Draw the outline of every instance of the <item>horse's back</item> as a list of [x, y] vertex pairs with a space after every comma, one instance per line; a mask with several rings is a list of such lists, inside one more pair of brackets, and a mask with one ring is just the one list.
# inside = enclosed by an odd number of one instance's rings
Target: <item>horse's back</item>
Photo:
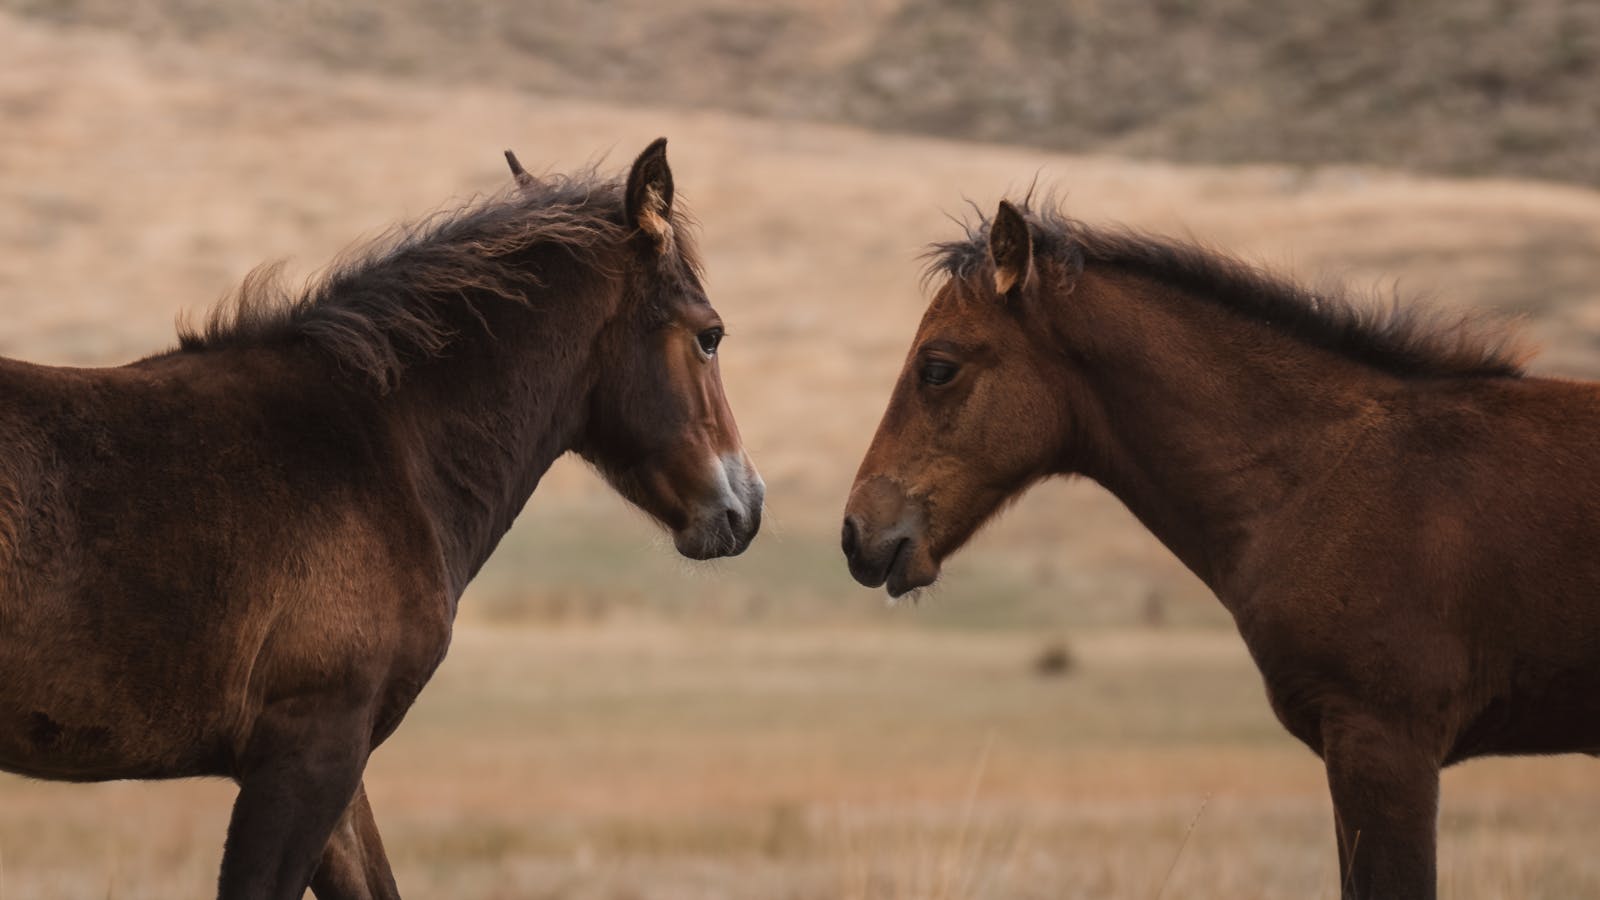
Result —
[[359, 665], [386, 630], [359, 621], [348, 597], [386, 591], [394, 539], [364, 504], [393, 473], [357, 404], [267, 356], [176, 354], [114, 369], [62, 369], [0, 361], [0, 580], [0, 669], [9, 683], [0, 690], [0, 765], [50, 777], [86, 778], [213, 773], [263, 693], [278, 683], [330, 678], [328, 666]]
[[1486, 753], [1538, 753], [1600, 749], [1600, 512], [1600, 384], [1530, 378], [1498, 385], [1466, 464], [1454, 482], [1461, 492], [1439, 502], [1452, 521], [1472, 523], [1471, 533], [1450, 556], [1455, 559], [1453, 584], [1460, 598], [1451, 614], [1473, 649], [1481, 710], [1459, 737], [1455, 759]]
[[1537, 378], [1496, 380], [1432, 404], [1399, 438], [1391, 477], [1397, 515], [1418, 529], [1414, 542], [1436, 559], [1455, 559], [1463, 571], [1473, 572], [1485, 595], [1502, 597], [1504, 603], [1521, 602], [1525, 594], [1547, 592], [1592, 611], [1600, 628], [1600, 555], [1592, 551], [1600, 538], [1600, 384]]
[[[79, 583], [111, 569], [130, 583], [157, 577], [176, 552], [189, 570], [217, 564], [237, 551], [240, 538], [266, 544], [308, 516], [286, 501], [306, 499], [303, 484], [325, 474], [332, 480], [349, 474], [332, 472], [343, 453], [329, 445], [315, 458], [292, 435], [328, 425], [326, 417], [258, 385], [273, 383], [271, 371], [175, 355], [123, 367], [99, 369], [54, 368], [0, 359], [0, 511], [13, 565], [6, 571], [14, 585], [8, 599], [68, 578]], [[204, 588], [204, 584], [173, 584], [177, 588]]]
[[67, 496], [74, 486], [73, 473], [60, 457], [58, 423], [76, 413], [83, 380], [71, 369], [61, 370], [0, 357], [0, 628], [19, 614], [18, 606], [29, 589], [65, 575], [70, 539], [65, 518]]
[[1600, 532], [1600, 385], [1529, 378], [1480, 380], [1430, 386], [1396, 399], [1389, 424], [1326, 481], [1322, 496], [1277, 526], [1262, 565], [1275, 574], [1240, 618], [1240, 628], [1267, 677], [1275, 708], [1290, 730], [1316, 746], [1326, 704], [1311, 697], [1357, 696], [1366, 710], [1389, 704], [1397, 715], [1433, 722], [1436, 709], [1455, 709], [1461, 718], [1439, 736], [1448, 759], [1493, 753], [1582, 751], [1600, 747]]

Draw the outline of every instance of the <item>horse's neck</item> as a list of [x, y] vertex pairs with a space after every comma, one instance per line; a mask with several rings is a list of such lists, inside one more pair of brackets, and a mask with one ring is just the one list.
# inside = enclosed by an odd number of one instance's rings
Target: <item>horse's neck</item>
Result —
[[451, 583], [457, 596], [487, 560], [554, 461], [573, 447], [583, 427], [592, 379], [591, 350], [606, 318], [595, 299], [572, 298], [549, 304], [537, 311], [509, 310], [487, 314], [487, 324], [462, 325], [456, 343], [441, 356], [408, 370], [395, 394], [413, 442], [413, 469], [425, 507], [435, 520]]
[[1152, 532], [1225, 601], [1239, 583], [1253, 543], [1277, 527], [1275, 515], [1324, 483], [1383, 422], [1382, 392], [1395, 389], [1392, 381], [1358, 364], [1309, 347], [1201, 299], [1175, 295], [1160, 286], [1129, 279], [1114, 288], [1071, 295], [1062, 304], [1103, 302], [1108, 308], [1065, 312], [1062, 333], [1094, 333], [1096, 345], [1083, 359], [1080, 408], [1088, 418], [1080, 424], [1087, 447], [1078, 468], [1113, 492]]

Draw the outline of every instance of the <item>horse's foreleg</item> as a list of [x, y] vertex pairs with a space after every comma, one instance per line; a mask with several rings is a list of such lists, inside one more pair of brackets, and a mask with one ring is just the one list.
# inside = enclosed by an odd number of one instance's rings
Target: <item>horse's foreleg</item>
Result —
[[1426, 752], [1418, 750], [1398, 734], [1368, 720], [1325, 724], [1323, 753], [1334, 806], [1343, 900], [1403, 899], [1408, 900], [1433, 900], [1436, 896], [1436, 836], [1439, 787], [1439, 763]]
[[311, 885], [317, 900], [399, 900], [399, 895], [363, 784], [357, 791], [331, 836]]
[[221, 900], [301, 900], [329, 842], [330, 837], [355, 796], [369, 752], [370, 718], [362, 712], [333, 712], [309, 697], [285, 702], [259, 715], [238, 770], [240, 790], [233, 809], [222, 862], [219, 890]]

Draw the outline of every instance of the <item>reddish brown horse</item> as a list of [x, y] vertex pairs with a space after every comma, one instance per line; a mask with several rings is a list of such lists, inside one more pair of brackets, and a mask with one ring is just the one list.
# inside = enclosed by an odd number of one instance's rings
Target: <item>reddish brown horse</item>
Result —
[[1336, 296], [1317, 295], [1206, 249], [1115, 230], [1092, 229], [1047, 209], [1032, 212], [1002, 203], [993, 221], [934, 251], [934, 272], [947, 278], [930, 305], [846, 507], [842, 545], [857, 580], [899, 595], [934, 582], [942, 562], [1009, 499], [1050, 475], [1083, 474], [1110, 490], [1217, 595], [1235, 618], [1282, 724], [1326, 762], [1345, 897], [1428, 898], [1435, 896], [1435, 837], [1440, 768], [1477, 755], [1600, 751], [1600, 388], [1587, 384], [1524, 376], [1505, 335], [1403, 307], [1373, 314]]
[[269, 278], [253, 278], [177, 350], [112, 370], [61, 369], [0, 360], [0, 769], [61, 781], [224, 775], [240, 784], [221, 867], [220, 897], [291, 900], [310, 887], [324, 900], [398, 896], [361, 780], [370, 752], [392, 733], [445, 654], [458, 599], [555, 459], [571, 450], [593, 463], [619, 491], [672, 530], [679, 552], [698, 559], [742, 552], [758, 530], [764, 488], [744, 454], [719, 381], [717, 352], [723, 325], [703, 293], [690, 235], [676, 212], [663, 140], [640, 155], [625, 183], [592, 176], [532, 178], [511, 160], [518, 183], [503, 194], [421, 223], [349, 259], [301, 298], [281, 297]]

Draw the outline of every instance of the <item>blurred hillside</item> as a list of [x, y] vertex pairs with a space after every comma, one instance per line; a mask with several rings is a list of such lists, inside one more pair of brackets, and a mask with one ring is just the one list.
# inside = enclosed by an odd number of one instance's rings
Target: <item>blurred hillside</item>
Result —
[[1600, 183], [1600, 4], [1581, 0], [1346, 0], [1288, 4], [1265, 0], [861, 0], [692, 1], [562, 0], [529, 4], [506, 0], [231, 0], [0, 0], [0, 7], [53, 23], [110, 27], [148, 39], [173, 38], [219, 51], [315, 62], [341, 69], [622, 102], [704, 108], [1088, 152], [1203, 162], [1367, 163], [1453, 174], [1490, 174]]

